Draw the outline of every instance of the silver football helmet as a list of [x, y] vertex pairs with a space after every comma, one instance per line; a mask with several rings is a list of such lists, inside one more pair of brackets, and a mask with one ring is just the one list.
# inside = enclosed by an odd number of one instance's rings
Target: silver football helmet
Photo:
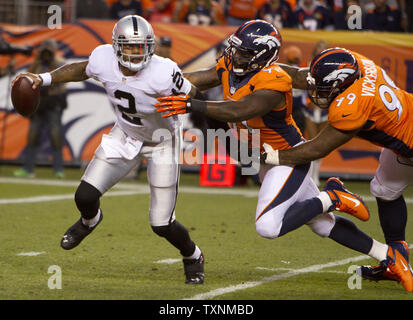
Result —
[[[149, 62], [154, 52], [155, 44], [155, 36], [151, 25], [143, 18], [137, 15], [128, 15], [119, 20], [114, 27], [112, 35], [113, 45], [114, 50], [120, 64], [132, 71], [138, 71], [144, 68]], [[133, 53], [125, 53], [125, 47], [132, 48]]]

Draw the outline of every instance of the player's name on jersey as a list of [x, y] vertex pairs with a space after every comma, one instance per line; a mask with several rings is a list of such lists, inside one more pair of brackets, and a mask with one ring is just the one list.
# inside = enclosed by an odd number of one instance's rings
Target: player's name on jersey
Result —
[[362, 59], [363, 65], [363, 71], [364, 75], [362, 85], [362, 91], [361, 95], [364, 96], [375, 96], [376, 87], [377, 73], [377, 68], [373, 61], [365, 59]]

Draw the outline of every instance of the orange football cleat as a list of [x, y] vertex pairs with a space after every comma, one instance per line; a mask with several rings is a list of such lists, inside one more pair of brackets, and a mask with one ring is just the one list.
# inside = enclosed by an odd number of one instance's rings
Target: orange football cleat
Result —
[[390, 271], [398, 277], [398, 281], [402, 284], [405, 290], [409, 292], [413, 292], [413, 271], [409, 263], [409, 253], [407, 245], [404, 241], [399, 242], [394, 242], [389, 244], [389, 248], [387, 254], [387, 259], [381, 262], [381, 265], [390, 269]]
[[366, 206], [361, 197], [349, 191], [345, 188], [343, 183], [337, 178], [329, 178], [324, 186], [323, 191], [326, 191], [330, 197], [333, 203], [331, 210], [336, 210], [347, 213], [363, 221], [367, 221], [369, 219], [370, 215], [368, 207]]

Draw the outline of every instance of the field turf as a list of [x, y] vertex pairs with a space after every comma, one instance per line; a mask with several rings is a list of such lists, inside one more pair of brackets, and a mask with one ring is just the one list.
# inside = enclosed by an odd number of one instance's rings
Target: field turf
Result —
[[[256, 234], [254, 223], [257, 187], [253, 186], [220, 189], [199, 187], [197, 174], [183, 174], [176, 209], [177, 219], [189, 229], [191, 237], [205, 253], [205, 284], [196, 286], [185, 285], [182, 265], [178, 251], [153, 233], [148, 223], [149, 198], [145, 172], [139, 179], [126, 180], [102, 198], [101, 205], [104, 215], [101, 225], [75, 249], [67, 251], [60, 248], [60, 240], [65, 230], [80, 217], [72, 198], [82, 172], [78, 169], [67, 169], [65, 179], [57, 180], [52, 176], [50, 168], [38, 168], [36, 179], [17, 179], [12, 177], [14, 166], [1, 166], [0, 174], [0, 300], [58, 300], [62, 299], [147, 300], [179, 300], [183, 299], [220, 300], [370, 300], [413, 299], [413, 294], [405, 292], [400, 284], [390, 281], [378, 283], [363, 281], [360, 289], [350, 289], [348, 283], [351, 274], [347, 272], [352, 265], [375, 264], [374, 260], [314, 234], [305, 226], [282, 237], [272, 240], [262, 238]], [[384, 241], [377, 215], [377, 206], [369, 191], [369, 183], [347, 181], [346, 185], [350, 190], [364, 196], [372, 213], [371, 220], [363, 222], [351, 218], [361, 229], [378, 240]], [[48, 285], [54, 272], [48, 273], [49, 266], [58, 266], [61, 271], [61, 289], [50, 289]], [[413, 244], [413, 220], [409, 218], [407, 228], [407, 243]], [[413, 192], [409, 189], [405, 194], [409, 212], [413, 211]]]

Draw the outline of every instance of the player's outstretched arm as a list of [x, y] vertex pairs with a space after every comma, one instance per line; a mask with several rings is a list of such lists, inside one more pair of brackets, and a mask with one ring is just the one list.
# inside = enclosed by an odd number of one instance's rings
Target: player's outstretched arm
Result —
[[193, 71], [195, 72], [184, 73], [184, 77], [188, 80], [196, 87], [201, 91], [203, 91], [217, 86], [221, 84], [221, 82], [216, 71], [215, 66], [211, 67], [212, 68]]
[[[86, 73], [86, 68], [88, 64], [88, 60], [85, 61], [77, 62], [64, 65], [54, 70], [49, 73], [50, 77], [47, 84], [48, 86], [52, 83], [60, 83], [76, 81], [81, 81], [85, 80], [89, 78]], [[45, 85], [44, 80], [41, 75], [28, 72], [29, 73], [21, 73], [13, 80], [12, 85], [21, 77], [26, 77], [30, 78], [33, 82], [33, 89], [42, 85]]]
[[265, 152], [262, 156], [262, 161], [268, 164], [277, 165], [285, 165], [292, 166], [306, 163], [323, 158], [331, 152], [351, 139], [356, 135], [359, 130], [345, 131], [338, 130], [328, 124], [315, 138], [297, 146], [289, 149], [281, 150], [274, 150], [268, 145], [264, 146]]
[[285, 106], [285, 94], [280, 92], [271, 90], [259, 90], [237, 101], [222, 101], [218, 102], [208, 101], [206, 104], [205, 115], [218, 120], [230, 122], [239, 122], [261, 116], [269, 112], [273, 109], [281, 108]]
[[269, 112], [273, 109], [282, 108], [285, 106], [285, 97], [284, 93], [272, 90], [257, 90], [257, 91], [237, 101], [204, 101], [193, 99], [186, 95], [172, 96], [157, 98], [160, 102], [154, 105], [164, 118], [179, 114], [183, 114], [191, 112], [198, 112], [217, 120], [229, 122], [237, 122], [246, 120], [261, 116]]
[[307, 87], [307, 80], [306, 80], [309, 70], [309, 68], [301, 68], [284, 64], [277, 64], [283, 69], [287, 72], [292, 79], [292, 84], [293, 88], [300, 89], [306, 89]]
[[56, 69], [51, 72], [52, 82], [53, 83], [73, 82], [82, 81], [87, 79], [90, 77], [86, 73], [86, 68], [88, 64], [88, 60], [64, 65]]

